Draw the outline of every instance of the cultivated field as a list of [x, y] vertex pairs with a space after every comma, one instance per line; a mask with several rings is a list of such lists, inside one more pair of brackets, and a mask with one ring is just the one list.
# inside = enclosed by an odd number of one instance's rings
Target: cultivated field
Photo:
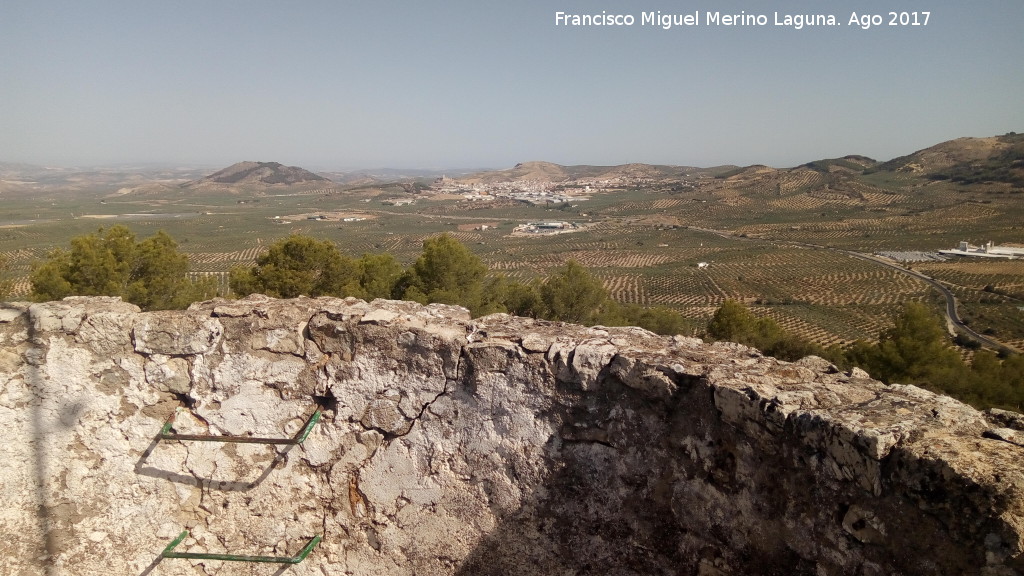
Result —
[[[889, 250], [933, 250], [955, 246], [958, 241], [1010, 243], [1024, 241], [1024, 205], [1020, 195], [966, 192], [947, 182], [928, 182], [885, 173], [851, 179], [804, 169], [786, 172], [764, 169], [725, 178], [702, 177], [681, 188], [663, 183], [611, 193], [596, 194], [572, 206], [543, 207], [510, 201], [474, 202], [420, 196], [409, 206], [384, 205], [381, 200], [402, 194], [400, 189], [326, 187], [289, 195], [237, 188], [141, 197], [116, 193], [116, 186], [4, 199], [0, 225], [0, 254], [8, 260], [17, 296], [27, 294], [29, 267], [54, 248], [66, 247], [71, 237], [115, 224], [127, 224], [141, 239], [161, 229], [171, 234], [190, 257], [194, 274], [217, 276], [224, 291], [230, 266], [251, 263], [272, 242], [294, 232], [329, 239], [350, 255], [388, 251], [408, 265], [418, 255], [423, 239], [447, 231], [470, 247], [495, 272], [522, 281], [543, 277], [571, 258], [587, 265], [619, 302], [673, 307], [692, 319], [706, 320], [727, 298], [745, 302], [758, 313], [773, 317], [789, 330], [825, 345], [876, 337], [904, 301], [925, 301], [939, 309], [940, 301], [933, 287], [897, 271], [847, 255], [839, 250], [867, 253]], [[976, 329], [1017, 346], [1024, 346], [1024, 261], [954, 261], [915, 263], [912, 267], [947, 284], [961, 300], [961, 312]], [[553, 236], [511, 237], [514, 226], [537, 220], [565, 220], [589, 225], [577, 232]], [[359, 213], [368, 219], [344, 223], [338, 215]], [[306, 220], [305, 215], [328, 214], [328, 220]]]

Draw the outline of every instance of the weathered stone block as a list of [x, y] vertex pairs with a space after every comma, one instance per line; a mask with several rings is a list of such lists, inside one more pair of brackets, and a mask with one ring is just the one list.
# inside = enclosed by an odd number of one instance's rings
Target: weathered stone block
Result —
[[170, 312], [151, 312], [139, 314], [133, 329], [134, 346], [136, 351], [147, 354], [182, 355], [203, 354], [212, 352], [219, 343], [223, 333], [223, 327], [216, 318], [198, 316], [192, 313]]

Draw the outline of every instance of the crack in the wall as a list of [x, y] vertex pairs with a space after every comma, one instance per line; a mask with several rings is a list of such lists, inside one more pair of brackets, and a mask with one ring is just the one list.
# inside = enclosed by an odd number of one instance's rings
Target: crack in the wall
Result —
[[576, 444], [591, 444], [604, 446], [615, 450], [619, 450], [619, 447], [612, 443], [606, 440], [585, 438], [566, 438], [564, 434], [561, 439], [563, 443], [567, 445]]
[[446, 380], [445, 388], [430, 400], [422, 404], [417, 414], [411, 418], [402, 416], [407, 425], [400, 431], [388, 430], [378, 426], [371, 425], [367, 425], [360, 420], [359, 421], [351, 420], [355, 423], [359, 424], [363, 429], [368, 431], [372, 430], [381, 433], [384, 438], [384, 446], [388, 445], [392, 441], [398, 438], [404, 437], [410, 434], [414, 428], [416, 423], [419, 422], [426, 410], [439, 399], [448, 393], [448, 381]]
[[331, 495], [331, 500], [324, 503], [323, 510], [320, 520], [320, 534], [324, 542], [330, 542], [330, 537], [329, 522], [331, 518], [335, 513], [333, 503], [335, 496], [335, 492], [329, 477], [329, 473], [325, 473], [322, 485], [327, 487]]
[[[449, 392], [449, 380], [446, 379], [444, 389], [433, 397], [434, 398], [427, 402], [423, 403], [417, 415], [412, 419], [413, 425], [420, 420], [428, 408]], [[409, 432], [407, 432], [401, 436], [408, 435]], [[410, 427], [410, 432], [411, 432], [412, 427]]]

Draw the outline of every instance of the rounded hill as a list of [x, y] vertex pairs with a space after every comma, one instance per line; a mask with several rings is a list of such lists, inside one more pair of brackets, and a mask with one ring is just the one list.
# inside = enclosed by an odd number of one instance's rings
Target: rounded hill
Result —
[[328, 179], [302, 168], [293, 166], [285, 166], [276, 162], [259, 162], [246, 161], [237, 163], [196, 181], [190, 182], [186, 186], [206, 184], [252, 184], [275, 185], [292, 185], [310, 182], [329, 182]]

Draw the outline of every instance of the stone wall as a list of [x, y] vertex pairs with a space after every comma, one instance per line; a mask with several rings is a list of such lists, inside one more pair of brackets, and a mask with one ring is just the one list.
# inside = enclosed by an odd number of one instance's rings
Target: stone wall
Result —
[[[1013, 413], [978, 411], [912, 386], [885, 386], [858, 370], [844, 374], [817, 357], [786, 364], [739, 345], [660, 337], [636, 328], [587, 328], [499, 315], [472, 320], [462, 308], [401, 302], [253, 297], [201, 303], [184, 312], [143, 312], [114, 298], [85, 298], [0, 308], [0, 446], [2, 495], [0, 552], [8, 573], [23, 575], [460, 575], [979, 574], [1006, 576], [1024, 574], [1024, 420]], [[304, 562], [289, 567], [160, 557], [162, 549], [187, 528], [181, 551], [290, 557], [316, 534], [324, 538]], [[294, 436], [318, 407], [324, 416], [301, 446], [279, 446], [161, 440], [158, 432], [173, 413], [176, 433], [274, 437]]]

